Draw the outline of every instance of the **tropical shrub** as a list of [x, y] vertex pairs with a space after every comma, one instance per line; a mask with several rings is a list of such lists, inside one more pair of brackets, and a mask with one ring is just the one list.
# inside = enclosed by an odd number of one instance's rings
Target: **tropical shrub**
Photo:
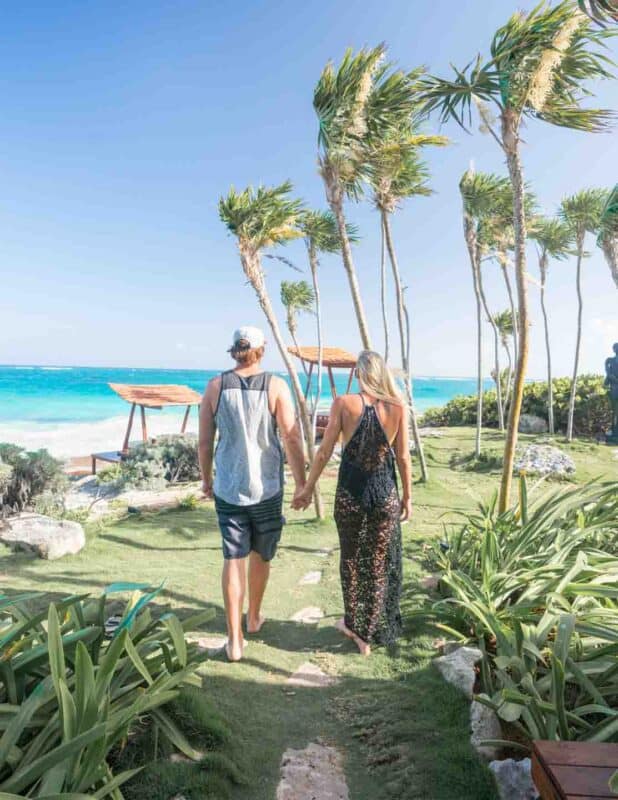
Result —
[[[611, 427], [611, 412], [602, 376], [596, 375], [585, 375], [578, 378], [574, 420], [574, 431], [581, 436], [596, 436]], [[455, 397], [442, 407], [429, 409], [423, 413], [422, 424], [428, 426], [455, 426], [476, 424], [476, 414], [477, 400], [475, 395]], [[522, 413], [547, 418], [547, 382], [533, 382], [525, 384]], [[559, 378], [552, 381], [556, 430], [566, 431], [571, 383], [570, 378]], [[487, 427], [498, 427], [495, 389], [484, 392], [483, 409], [483, 425]]]
[[[199, 760], [203, 757], [187, 739], [165, 707], [177, 698], [181, 686], [201, 684], [194, 674], [199, 662], [196, 647], [185, 642], [184, 631], [213, 616], [208, 611], [181, 622], [171, 613], [155, 621], [145, 605], [158, 593], [133, 584], [119, 584], [108, 587], [104, 595], [95, 601], [82, 596], [72, 596], [37, 613], [30, 611], [27, 604], [39, 595], [0, 596], [0, 792], [1, 796], [58, 797], [123, 798], [117, 788], [140, 770], [132, 768], [114, 775], [109, 763], [110, 753], [129, 737], [137, 724], [149, 719], [158, 728], [159, 736], [190, 759]], [[119, 625], [111, 638], [105, 636], [106, 597], [111, 593], [133, 591]]]
[[34, 499], [45, 492], [53, 494], [61, 494], [66, 487], [67, 481], [62, 462], [52, 457], [47, 450], [27, 451], [23, 448], [7, 443], [0, 443], [0, 512], [5, 513], [19, 512], [31, 506]]
[[127, 457], [121, 464], [120, 484], [127, 487], [157, 489], [163, 488], [168, 484], [197, 481], [200, 476], [196, 437], [192, 435], [171, 435], [159, 437], [155, 443], [145, 443], [132, 448]]
[[466, 518], [465, 523], [435, 548], [435, 560], [442, 571], [439, 584], [442, 597], [421, 612], [437, 626], [461, 641], [473, 640], [483, 653], [478, 699], [495, 709], [502, 721], [517, 728], [519, 738], [581, 739], [595, 741], [618, 739], [618, 514], [618, 483], [596, 484], [554, 492], [534, 503], [528, 502], [526, 481], [521, 479], [519, 506], [500, 515], [495, 512], [495, 500]]

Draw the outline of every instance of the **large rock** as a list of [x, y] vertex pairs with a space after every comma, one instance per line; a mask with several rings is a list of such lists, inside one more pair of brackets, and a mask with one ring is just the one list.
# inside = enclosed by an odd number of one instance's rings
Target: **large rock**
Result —
[[532, 779], [530, 758], [519, 761], [511, 759], [490, 762], [489, 767], [494, 774], [499, 793], [500, 800], [535, 800], [540, 797]]
[[521, 414], [519, 424], [519, 432], [526, 434], [540, 434], [547, 433], [548, 429], [548, 424], [546, 420], [541, 417], [531, 414]]
[[481, 660], [482, 656], [481, 651], [475, 648], [463, 647], [459, 647], [455, 651], [443, 656], [436, 658], [434, 663], [441, 673], [445, 680], [458, 688], [471, 700], [476, 676], [474, 668], [475, 664]]
[[32, 552], [42, 558], [52, 560], [80, 552], [86, 544], [84, 530], [79, 523], [71, 521], [63, 521], [40, 515], [27, 513], [7, 520], [0, 530], [0, 540], [14, 550]]
[[497, 740], [502, 739], [502, 730], [496, 713], [489, 707], [477, 701], [472, 701], [470, 708], [471, 743], [480, 756], [488, 760], [496, 759], [500, 748], [490, 745], [484, 745], [483, 742], [489, 740]]
[[571, 457], [558, 448], [550, 446], [530, 444], [517, 454], [514, 466], [515, 471], [555, 477], [565, 477], [571, 475], [575, 472], [575, 464]]

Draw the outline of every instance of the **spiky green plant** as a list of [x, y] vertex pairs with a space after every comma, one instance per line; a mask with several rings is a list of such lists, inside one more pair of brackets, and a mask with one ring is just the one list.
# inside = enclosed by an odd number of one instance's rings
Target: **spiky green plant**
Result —
[[[290, 377], [309, 457], [313, 461], [315, 449], [307, 403], [292, 359], [287, 349], [266, 287], [261, 255], [264, 248], [282, 244], [302, 236], [299, 226], [304, 209], [301, 201], [289, 197], [293, 187], [289, 181], [274, 187], [248, 187], [240, 193], [232, 187], [227, 195], [219, 199], [219, 215], [226, 227], [236, 236], [242, 268], [256, 295], [260, 306], [267, 320], [279, 351]], [[317, 516], [322, 519], [324, 512], [319, 488], [316, 488], [315, 503]]]
[[[556, 125], [586, 132], [600, 132], [608, 129], [614, 116], [611, 111], [582, 107], [582, 99], [591, 94], [585, 87], [586, 81], [611, 77], [610, 62], [602, 48], [611, 32], [597, 26], [569, 0], [564, 0], [553, 7], [544, 1], [527, 13], [517, 12], [494, 35], [490, 48], [490, 58], [484, 61], [480, 55], [449, 79], [430, 76], [424, 79], [424, 94], [427, 111], [438, 111], [442, 120], [453, 119], [465, 128], [471, 119], [473, 102], [478, 105], [484, 127], [505, 154], [513, 191], [514, 255], [520, 326], [520, 338], [512, 401], [510, 406], [499, 504], [502, 511], [509, 507], [519, 419], [528, 358], [529, 324], [525, 245], [526, 227], [524, 204], [524, 179], [520, 153], [520, 128], [524, 118], [531, 117]], [[490, 109], [495, 109], [498, 124], [494, 123]]]
[[610, 193], [602, 213], [597, 243], [603, 251], [615, 284], [618, 289], [618, 184], [616, 184]]
[[571, 227], [558, 218], [549, 218], [537, 216], [532, 220], [529, 231], [529, 237], [536, 242], [539, 261], [540, 283], [540, 299], [544, 325], [544, 332], [546, 355], [548, 395], [547, 403], [548, 413], [548, 424], [549, 434], [555, 434], [551, 353], [548, 315], [545, 298], [549, 259], [564, 260], [572, 252], [574, 237]]
[[573, 421], [576, 393], [582, 330], [583, 304], [581, 277], [585, 238], [587, 233], [595, 234], [599, 232], [603, 208], [607, 198], [607, 191], [600, 189], [586, 189], [563, 200], [560, 207], [559, 214], [562, 220], [571, 230], [575, 244], [577, 257], [576, 268], [576, 287], [578, 306], [575, 352], [573, 366], [572, 386], [566, 435], [568, 441], [572, 441], [573, 435]]

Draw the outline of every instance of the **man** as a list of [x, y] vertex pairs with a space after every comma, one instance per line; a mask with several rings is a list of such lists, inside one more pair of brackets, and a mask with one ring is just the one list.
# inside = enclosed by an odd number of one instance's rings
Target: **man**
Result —
[[[213, 497], [223, 540], [224, 562], [222, 584], [228, 633], [226, 651], [229, 661], [240, 661], [243, 651], [242, 615], [247, 581], [246, 563], [249, 558], [247, 633], [257, 633], [262, 625], [261, 604], [284, 521], [282, 515], [284, 457], [279, 439], [279, 431], [297, 490], [305, 484], [305, 463], [303, 445], [289, 389], [284, 380], [261, 369], [265, 346], [264, 334], [256, 327], [242, 327], [235, 331], [230, 354], [236, 362], [235, 368], [211, 380], [206, 388], [200, 409], [199, 456], [205, 496]], [[214, 445], [216, 431], [219, 437], [215, 452]]]

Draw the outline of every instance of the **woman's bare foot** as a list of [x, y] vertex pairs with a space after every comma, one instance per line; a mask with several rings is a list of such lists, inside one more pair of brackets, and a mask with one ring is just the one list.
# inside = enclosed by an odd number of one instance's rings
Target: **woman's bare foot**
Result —
[[232, 643], [228, 640], [225, 646], [225, 651], [229, 662], [238, 662], [242, 659], [244, 647], [244, 641]]
[[344, 618], [342, 618], [335, 623], [335, 628], [342, 633], [347, 637], [351, 639], [355, 639], [355, 634], [346, 626]]
[[345, 625], [345, 621], [342, 617], [335, 625], [336, 629], [355, 642], [361, 654], [366, 657], [371, 654], [371, 649], [370, 645], [359, 637]]
[[371, 653], [371, 649], [370, 645], [359, 637], [354, 635], [354, 640], [359, 650], [360, 654], [364, 657], [368, 657]]
[[254, 634], [258, 633], [261, 629], [265, 621], [265, 617], [261, 615], [255, 620], [251, 619], [247, 616], [247, 623], [246, 625], [248, 634]]

